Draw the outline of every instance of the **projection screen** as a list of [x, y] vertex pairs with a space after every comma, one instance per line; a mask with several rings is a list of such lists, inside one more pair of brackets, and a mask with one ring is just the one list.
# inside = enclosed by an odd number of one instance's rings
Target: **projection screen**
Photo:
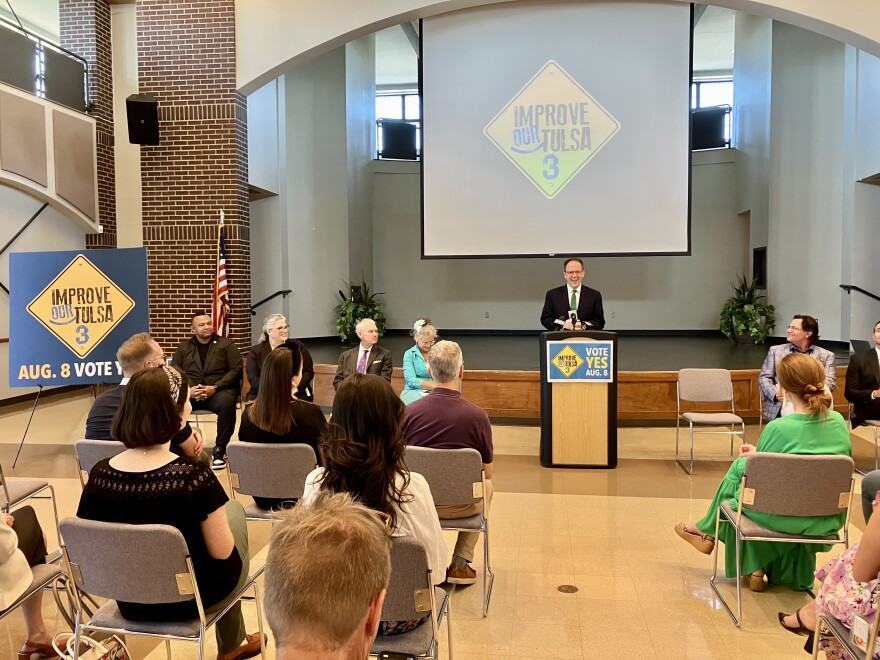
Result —
[[690, 249], [690, 148], [689, 127], [691, 38], [689, 6], [681, 3], [513, 4], [462, 11], [422, 20], [422, 256], [426, 258], [580, 255], [688, 254]]

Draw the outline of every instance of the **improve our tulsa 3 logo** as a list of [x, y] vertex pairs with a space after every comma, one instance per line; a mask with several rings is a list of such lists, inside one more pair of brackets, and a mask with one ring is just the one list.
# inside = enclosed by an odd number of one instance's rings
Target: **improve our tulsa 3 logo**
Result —
[[554, 197], [620, 129], [620, 124], [554, 60], [549, 60], [484, 128], [484, 133], [534, 184], [548, 198]]

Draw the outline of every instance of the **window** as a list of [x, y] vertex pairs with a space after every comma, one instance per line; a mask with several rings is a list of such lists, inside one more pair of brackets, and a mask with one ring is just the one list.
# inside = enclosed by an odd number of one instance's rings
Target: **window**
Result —
[[407, 123], [415, 126], [416, 158], [420, 158], [421, 144], [421, 113], [420, 99], [417, 92], [407, 91], [399, 92], [384, 92], [376, 95], [377, 139], [377, 158], [383, 158], [384, 145], [383, 138], [383, 124], [394, 124]]
[[732, 130], [731, 115], [733, 104], [733, 81], [729, 79], [694, 80], [691, 85], [691, 110], [697, 110], [711, 108], [727, 108], [723, 118], [724, 126], [724, 138], [727, 148], [730, 148]]

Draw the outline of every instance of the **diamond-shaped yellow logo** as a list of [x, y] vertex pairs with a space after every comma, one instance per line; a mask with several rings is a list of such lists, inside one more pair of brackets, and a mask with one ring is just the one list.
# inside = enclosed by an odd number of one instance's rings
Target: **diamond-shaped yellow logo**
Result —
[[494, 118], [484, 129], [484, 133], [536, 186], [548, 198], [554, 197], [619, 130], [621, 124], [604, 108], [554, 60], [549, 60]]
[[135, 302], [87, 258], [78, 254], [45, 289], [31, 301], [27, 308], [30, 314], [51, 332], [75, 354], [80, 358], [86, 357], [135, 306]]
[[566, 345], [552, 360], [553, 364], [561, 371], [566, 378], [570, 377], [584, 361], [570, 346]]

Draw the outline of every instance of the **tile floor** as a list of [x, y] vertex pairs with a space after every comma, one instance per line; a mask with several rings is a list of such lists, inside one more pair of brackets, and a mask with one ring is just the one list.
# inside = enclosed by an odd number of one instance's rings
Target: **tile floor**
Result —
[[[781, 588], [769, 588], [763, 595], [744, 591], [744, 626], [737, 630], [707, 585], [712, 561], [675, 537], [673, 524], [701, 516], [726, 468], [726, 447], [711, 438], [697, 443], [698, 464], [692, 477], [673, 464], [674, 428], [621, 428], [619, 434], [620, 462], [616, 471], [541, 469], [537, 458], [539, 429], [525, 426], [496, 426], [495, 499], [490, 517], [492, 562], [496, 577], [488, 618], [480, 617], [480, 586], [458, 589], [452, 599], [454, 652], [458, 660], [518, 659], [671, 658], [805, 658], [802, 640], [778, 628], [776, 611], [792, 611], [809, 597]], [[31, 406], [27, 403], [3, 407], [0, 428], [0, 461], [9, 477], [48, 477], [56, 488], [61, 517], [75, 514], [80, 490], [73, 459], [72, 441], [81, 437], [92, 394], [85, 392], [47, 397], [40, 403], [16, 468], [11, 468]], [[25, 636], [21, 614], [15, 611], [0, 622], [0, 657], [13, 658]], [[164, 649], [150, 641], [136, 640], [131, 647], [136, 658], [164, 659]], [[61, 630], [62, 624], [50, 597], [44, 598], [44, 615], [51, 630]], [[266, 545], [267, 524], [251, 524], [253, 554]], [[868, 456], [874, 449], [864, 435], [853, 435], [856, 452]], [[195, 658], [195, 645], [174, 644], [174, 658]], [[51, 511], [44, 501], [34, 505], [45, 527], [50, 527]], [[850, 536], [857, 539], [864, 525], [857, 503]], [[252, 602], [243, 606], [250, 629], [256, 627]], [[748, 427], [749, 441], [757, 440], [758, 427]], [[574, 585], [576, 593], [560, 593], [560, 585]], [[215, 652], [211, 639], [205, 657], [213, 659]], [[205, 425], [211, 443], [214, 428]], [[275, 658], [271, 644], [266, 657]], [[447, 657], [445, 639], [441, 657]]]

